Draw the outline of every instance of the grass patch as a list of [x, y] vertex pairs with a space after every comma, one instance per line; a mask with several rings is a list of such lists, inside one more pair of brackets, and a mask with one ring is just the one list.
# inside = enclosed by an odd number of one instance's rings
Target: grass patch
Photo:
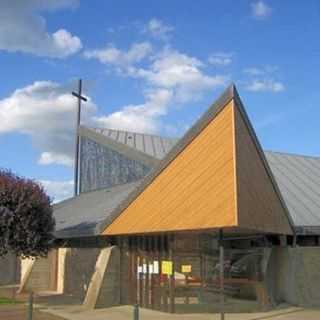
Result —
[[0, 297], [0, 305], [5, 305], [12, 304], [10, 305], [19, 303], [21, 302], [8, 298], [4, 298]]

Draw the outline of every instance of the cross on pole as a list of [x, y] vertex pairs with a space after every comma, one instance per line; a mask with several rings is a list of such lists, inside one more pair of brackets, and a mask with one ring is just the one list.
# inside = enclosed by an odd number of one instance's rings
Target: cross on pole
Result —
[[76, 97], [78, 100], [77, 115], [76, 130], [75, 149], [74, 170], [74, 196], [78, 196], [79, 184], [79, 143], [80, 145], [79, 129], [81, 117], [81, 102], [83, 101], [87, 101], [87, 99], [83, 96], [82, 95], [82, 81], [83, 80], [79, 79], [78, 86], [78, 92], [72, 92], [72, 95]]

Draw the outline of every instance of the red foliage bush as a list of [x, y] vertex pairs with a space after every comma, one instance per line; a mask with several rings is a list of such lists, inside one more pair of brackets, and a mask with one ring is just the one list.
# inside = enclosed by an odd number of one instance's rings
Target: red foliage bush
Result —
[[54, 238], [52, 233], [54, 229], [55, 222], [52, 213], [51, 201], [41, 185], [32, 180], [20, 177], [6, 170], [0, 170], [0, 256], [10, 252], [26, 257], [33, 256], [45, 256], [52, 246]]

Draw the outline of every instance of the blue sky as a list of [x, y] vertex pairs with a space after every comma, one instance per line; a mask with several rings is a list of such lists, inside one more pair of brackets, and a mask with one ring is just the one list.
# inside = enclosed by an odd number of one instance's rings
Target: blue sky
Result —
[[12, 1], [0, 1], [0, 144], [1, 150], [0, 167], [9, 168], [18, 173], [41, 181], [56, 201], [72, 193], [72, 162], [76, 103], [69, 92], [76, 88], [76, 79], [82, 77], [89, 102], [84, 105], [82, 120], [87, 125], [109, 127], [179, 137], [207, 108], [231, 81], [235, 82], [264, 149], [317, 156], [320, 154], [319, 138], [320, 100], [319, 81], [320, 59], [320, 4], [318, 0], [303, 2], [285, 0], [219, 1], [149, 1], [105, 1], [50, 0]]

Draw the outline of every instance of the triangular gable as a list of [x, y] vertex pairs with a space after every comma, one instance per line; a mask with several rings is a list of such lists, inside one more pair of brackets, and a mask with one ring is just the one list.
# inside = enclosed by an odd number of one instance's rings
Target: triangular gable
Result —
[[289, 214], [273, 176], [261, 147], [239, 97], [235, 91], [235, 96], [234, 100], [235, 106], [234, 112], [235, 124], [236, 171], [237, 191], [238, 225], [239, 227], [268, 232], [288, 234], [292, 232], [291, 223]]
[[[235, 89], [232, 85], [220, 98], [188, 132], [165, 158], [161, 162], [154, 172], [147, 177], [138, 190], [131, 194], [128, 198], [114, 213], [114, 220], [102, 233], [106, 235], [147, 233], [193, 230], [204, 230], [222, 228], [240, 228], [248, 230], [279, 233], [292, 233], [283, 205], [280, 200], [281, 196], [272, 198], [280, 203], [276, 206], [277, 212], [273, 214], [284, 216], [283, 224], [278, 227], [273, 226], [279, 221], [274, 219], [269, 223], [254, 224], [241, 216], [248, 216], [245, 206], [242, 183], [251, 183], [242, 179], [240, 185], [238, 181], [240, 168], [236, 161], [243, 158], [242, 153], [238, 156], [239, 142], [237, 136], [240, 125], [234, 122], [239, 120], [238, 109], [238, 103], [234, 101]], [[263, 207], [259, 206], [250, 211], [258, 208], [263, 210], [253, 214], [265, 217], [269, 214]], [[253, 141], [254, 148], [258, 148], [250, 132], [241, 133], [248, 136], [248, 140]], [[270, 180], [269, 184], [273, 185], [274, 181]], [[266, 167], [259, 167], [265, 171]]]

